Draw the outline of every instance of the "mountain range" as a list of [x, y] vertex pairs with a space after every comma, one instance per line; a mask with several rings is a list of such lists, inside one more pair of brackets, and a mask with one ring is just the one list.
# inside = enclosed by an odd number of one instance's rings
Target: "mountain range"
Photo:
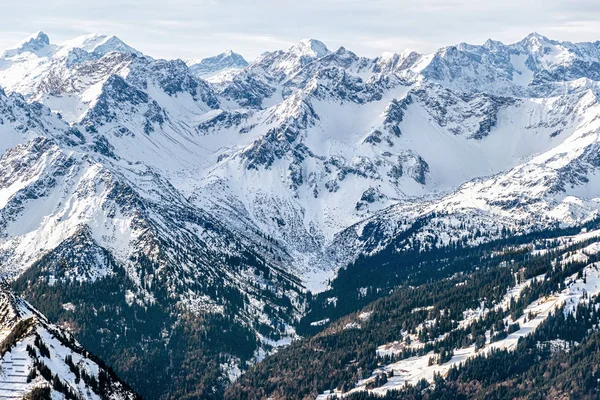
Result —
[[[288, 49], [268, 52], [250, 62], [232, 51], [202, 60], [161, 60], [145, 55], [114, 36], [90, 35], [55, 44], [41, 31], [0, 54], [0, 272], [17, 294], [34, 305], [18, 318], [35, 314], [36, 323], [48, 319], [77, 338], [75, 353], [90, 352], [99, 356], [145, 399], [218, 398], [249, 368], [303, 336], [303, 330], [324, 330], [338, 318], [381, 296], [397, 284], [383, 268], [371, 276], [351, 275], [364, 261], [411, 252], [429, 254], [442, 249], [476, 248], [512, 237], [583, 227], [599, 219], [600, 43], [557, 42], [535, 33], [512, 45], [490, 40], [481, 45], [457, 44], [426, 55], [410, 51], [364, 58], [343, 47], [332, 51], [316, 39], [303, 40]], [[336, 292], [343, 279], [356, 280], [343, 295]], [[328, 317], [327, 308], [343, 303], [342, 296], [353, 298]], [[129, 396], [128, 387], [115, 383], [120, 396]], [[386, 283], [375, 281], [387, 273]]]

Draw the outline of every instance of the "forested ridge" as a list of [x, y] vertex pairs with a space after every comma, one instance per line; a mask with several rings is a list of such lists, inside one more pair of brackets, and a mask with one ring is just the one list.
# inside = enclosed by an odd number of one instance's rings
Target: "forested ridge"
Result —
[[[393, 268], [395, 252], [388, 252], [389, 261], [384, 261], [381, 252], [371, 259], [372, 270], [379, 270], [385, 262], [389, 273], [400, 271], [408, 276], [404, 284], [386, 290], [387, 294], [373, 290], [380, 298], [357, 310], [339, 318], [335, 318], [335, 311], [328, 315], [326, 310], [335, 308], [330, 304], [321, 308], [312, 320], [331, 316], [333, 322], [325, 327], [306, 325], [319, 333], [296, 342], [255, 366], [226, 391], [226, 399], [309, 399], [327, 391], [349, 392], [361, 379], [367, 378], [377, 369], [392, 362], [434, 351], [433, 363], [443, 363], [451, 358], [454, 350], [486, 342], [486, 331], [492, 342], [502, 339], [519, 328], [518, 324], [506, 325], [504, 321], [509, 317], [516, 320], [530, 303], [562, 289], [566, 279], [576, 274], [581, 280], [581, 272], [585, 266], [600, 260], [597, 255], [593, 255], [585, 262], [570, 261], [557, 268], [556, 260], [596, 242], [598, 237], [560, 245], [555, 237], [570, 232], [561, 230], [536, 233], [528, 238], [507, 238], [502, 241], [473, 248], [456, 249], [456, 258], [449, 249], [438, 252], [444, 256], [416, 263], [421, 269], [409, 267], [410, 273], [399, 267]], [[440, 399], [461, 398], [543, 398], [556, 396], [597, 398], [598, 372], [595, 362], [600, 355], [588, 353], [598, 347], [598, 304], [595, 298], [592, 306], [580, 306], [574, 314], [554, 313], [532, 335], [520, 340], [516, 351], [497, 351], [468, 360], [462, 367], [450, 369], [447, 379], [437, 375], [435, 385], [423, 382], [399, 392], [388, 392], [388, 398]], [[418, 349], [409, 349], [392, 356], [377, 356], [377, 347], [390, 342], [406, 340], [406, 332], [416, 334], [425, 345]], [[492, 306], [502, 299], [508, 288], [525, 281], [530, 282], [516, 301], [511, 301], [506, 310], [493, 310]], [[456, 322], [463, 318], [463, 311], [479, 307], [483, 303], [492, 310], [469, 326], [460, 328]], [[559, 338], [572, 346], [564, 350], [550, 350], [548, 342]], [[350, 310], [362, 303], [344, 304], [344, 297], [337, 299], [337, 305]], [[378, 375], [374, 386], [383, 385], [388, 378]], [[360, 392], [349, 398], [371, 398], [371, 394]], [[376, 288], [380, 274], [373, 274], [372, 288]], [[422, 329], [418, 326], [426, 320], [436, 321]], [[569, 377], [569, 381], [553, 382], [559, 377]], [[546, 248], [538, 255], [533, 255], [532, 250]], [[348, 329], [358, 322], [360, 329]], [[369, 258], [357, 261], [364, 266]]]

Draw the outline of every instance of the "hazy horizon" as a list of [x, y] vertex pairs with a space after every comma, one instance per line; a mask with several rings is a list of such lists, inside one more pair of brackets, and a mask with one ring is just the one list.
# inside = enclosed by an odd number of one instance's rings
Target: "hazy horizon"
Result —
[[360, 55], [373, 57], [385, 52], [402, 52], [408, 48], [425, 54], [443, 46], [464, 42], [479, 44], [490, 38], [508, 43], [516, 42], [534, 31], [554, 39], [572, 41], [594, 41], [600, 39], [600, 28], [595, 21], [600, 17], [600, 6], [595, 2], [586, 0], [570, 4], [557, 0], [546, 2], [508, 0], [500, 3], [486, 4], [470, 0], [441, 1], [427, 0], [418, 4], [385, 0], [336, 0], [296, 2], [267, 0], [257, 4], [236, 0], [202, 0], [193, 4], [180, 0], [175, 0], [167, 4], [159, 0], [121, 2], [110, 0], [95, 4], [80, 4], [66, 0], [50, 3], [34, 0], [24, 4], [8, 2], [2, 5], [5, 20], [0, 32], [0, 49], [9, 48], [34, 32], [43, 30], [54, 44], [78, 36], [91, 33], [114, 34], [143, 53], [159, 58], [203, 58], [231, 49], [251, 60], [265, 51], [286, 48], [305, 38], [314, 38], [322, 41], [331, 49], [344, 46]]

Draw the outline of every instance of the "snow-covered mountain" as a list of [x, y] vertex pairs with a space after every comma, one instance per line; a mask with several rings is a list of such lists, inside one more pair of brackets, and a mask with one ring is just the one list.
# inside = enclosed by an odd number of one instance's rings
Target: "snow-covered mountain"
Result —
[[216, 82], [226, 79], [228, 77], [233, 75], [248, 65], [248, 63], [241, 55], [236, 53], [231, 50], [227, 50], [227, 51], [216, 56], [206, 58], [199, 60], [189, 60], [186, 62], [193, 74], [200, 78]]
[[17, 297], [3, 283], [0, 292], [0, 380], [0, 396], [5, 399], [40, 398], [44, 394], [45, 398], [112, 399], [119, 400], [139, 399], [139, 396], [117, 378], [114, 373], [95, 357], [89, 353], [69, 334], [51, 323], [27, 302]]
[[[348, 227], [360, 233], [361, 222], [400, 213], [402, 221], [435, 210], [502, 214], [496, 194], [491, 195], [496, 205], [487, 204], [485, 192], [511, 170], [538, 168], [537, 173], [521, 173], [523, 179], [540, 181], [540, 174], [567, 174], [566, 168], [578, 159], [572, 147], [584, 152], [593, 140], [588, 133], [594, 129], [597, 84], [594, 72], [599, 60], [598, 43], [576, 44], [554, 41], [535, 33], [511, 46], [490, 40], [480, 47], [461, 43], [427, 55], [408, 52], [367, 59], [342, 48], [332, 52], [319, 40], [304, 40], [287, 50], [270, 52], [225, 79], [211, 84], [198, 78], [197, 68], [239, 68], [245, 62], [231, 51], [189, 67], [179, 61], [154, 60], [137, 52], [114, 37], [89, 36], [58, 45], [51, 44], [47, 36], [41, 32], [3, 55], [0, 82], [10, 92], [22, 92], [28, 100], [40, 100], [70, 125], [91, 133], [119, 161], [137, 162], [152, 169], [197, 207], [217, 217], [238, 234], [257, 231], [274, 239], [281, 253], [289, 255], [295, 274], [303, 275], [305, 282], [322, 281], [323, 265], [339, 266], [354, 256], [338, 255], [336, 237], [348, 238]], [[585, 192], [585, 206], [573, 215], [575, 206], [553, 197], [538, 198], [536, 208], [523, 213], [508, 212], [507, 224], [521, 224], [527, 220], [571, 223], [594, 213], [594, 195], [581, 186], [576, 186]], [[510, 179], [514, 194], [502, 188], [501, 193], [511, 200], [536, 184]], [[569, 157], [553, 164], [541, 160], [554, 157], [552, 151]], [[549, 192], [565, 183], [548, 184], [549, 178], [541, 184]], [[462, 200], [461, 193], [480, 202], [475, 206]], [[571, 210], [562, 216], [558, 209]]]
[[[304, 41], [285, 52], [267, 53], [228, 82], [217, 87], [220, 94], [247, 108], [258, 109], [259, 121], [250, 119], [237, 125], [244, 134], [249, 129], [259, 135], [251, 145], [235, 153], [228, 149], [202, 185], [202, 197], [217, 182], [237, 191], [251, 180], [257, 188], [244, 191], [252, 196], [243, 209], [250, 210], [261, 228], [288, 245], [296, 260], [305, 260], [305, 266], [348, 262], [349, 239], [356, 237], [360, 249], [362, 227], [374, 220], [385, 221], [385, 231], [378, 237], [389, 238], [391, 232], [403, 230], [409, 222], [433, 212], [453, 214], [474, 224], [452, 234], [459, 240], [467, 230], [494, 224], [500, 218], [508, 228], [578, 223], [597, 214], [593, 190], [584, 189], [583, 180], [566, 184], [563, 180], [581, 170], [581, 162], [573, 163], [595, 142], [597, 85], [592, 74], [598, 59], [596, 44], [575, 44], [552, 41], [534, 33], [518, 43], [510, 45], [489, 41], [483, 46], [460, 45], [448, 47], [426, 56], [414, 53], [390, 54], [374, 59], [362, 58], [343, 48], [331, 53], [320, 41]], [[210, 191], [217, 212], [225, 219], [231, 214], [220, 209], [236, 207]], [[223, 127], [209, 125], [211, 132], [231, 131], [228, 121]], [[555, 175], [559, 183], [551, 184], [548, 174]], [[593, 176], [593, 166], [583, 175]], [[497, 191], [507, 198], [501, 203]], [[572, 183], [580, 191], [569, 191]], [[529, 195], [532, 201], [519, 201]], [[498, 185], [503, 176], [506, 182]]]
[[[0, 56], [0, 152], [0, 255], [2, 274], [13, 279], [30, 279], [36, 289], [75, 284], [96, 285], [117, 277], [122, 304], [146, 306], [160, 303], [166, 314], [229, 315], [236, 325], [252, 332], [251, 358], [229, 350], [221, 372], [231, 373], [295, 336], [291, 327], [304, 310], [306, 288], [321, 291], [340, 266], [401, 236], [429, 246], [465, 241], [473, 244], [499, 236], [504, 228], [522, 232], [538, 228], [580, 224], [598, 215], [598, 159], [600, 42], [576, 44], [554, 41], [535, 33], [511, 45], [489, 40], [480, 46], [461, 44], [440, 49], [432, 54], [388, 53], [376, 58], [360, 57], [344, 47], [332, 51], [317, 39], [304, 40], [286, 50], [268, 52], [249, 64], [232, 51], [197, 63], [155, 59], [140, 53], [113, 36], [90, 35], [56, 45], [41, 31]], [[165, 329], [150, 339], [165, 344], [178, 325], [165, 318]], [[476, 229], [487, 233], [474, 239], [465, 239]]]

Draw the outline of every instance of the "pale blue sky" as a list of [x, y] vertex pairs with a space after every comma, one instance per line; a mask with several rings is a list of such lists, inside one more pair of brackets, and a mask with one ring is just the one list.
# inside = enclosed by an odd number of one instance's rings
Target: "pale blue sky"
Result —
[[534, 30], [555, 39], [575, 41], [600, 41], [600, 4], [597, 0], [545, 1], [519, 0], [488, 1], [462, 0], [427, 0], [417, 1], [379, 0], [254, 0], [198, 0], [194, 1], [172, 0], [97, 0], [92, 2], [67, 0], [0, 0], [0, 48], [7, 48], [35, 31], [44, 30], [54, 43], [85, 33], [104, 33], [115, 34], [132, 46], [153, 57], [176, 58], [199, 58], [216, 54], [230, 48], [250, 59], [267, 50], [286, 48], [303, 38], [314, 38], [324, 41], [332, 50], [342, 45], [361, 55], [375, 56], [387, 51], [400, 52], [407, 48], [426, 53], [442, 46], [460, 42], [483, 43], [487, 37], [513, 43]]

